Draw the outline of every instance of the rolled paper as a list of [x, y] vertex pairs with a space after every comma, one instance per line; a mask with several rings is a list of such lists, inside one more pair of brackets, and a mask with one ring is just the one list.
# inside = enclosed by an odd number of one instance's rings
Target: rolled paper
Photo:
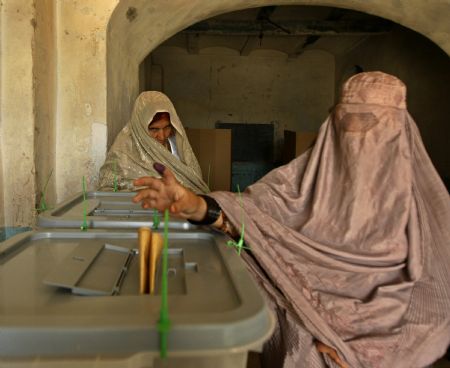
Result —
[[153, 233], [151, 240], [150, 254], [149, 271], [150, 294], [154, 294], [155, 283], [156, 267], [158, 259], [162, 252], [164, 242], [163, 241], [163, 237], [158, 233]]
[[149, 260], [151, 237], [152, 239], [151, 229], [147, 227], [142, 227], [138, 229], [139, 254], [139, 260], [140, 264], [139, 268], [140, 272], [140, 294], [147, 294], [149, 290], [149, 279], [148, 275], [149, 273]]

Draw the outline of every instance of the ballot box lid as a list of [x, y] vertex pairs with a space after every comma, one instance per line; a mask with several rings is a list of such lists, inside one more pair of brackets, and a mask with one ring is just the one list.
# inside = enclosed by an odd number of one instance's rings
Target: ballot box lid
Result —
[[[163, 215], [154, 209], [143, 209], [140, 203], [133, 203], [132, 198], [138, 193], [134, 192], [123, 192], [94, 191], [86, 192], [86, 199], [85, 200], [82, 192], [72, 196], [52, 209], [47, 210], [41, 213], [38, 217], [37, 223], [39, 227], [54, 228], [80, 228], [85, 220], [88, 228], [113, 228], [123, 229], [128, 228], [135, 229], [143, 226], [158, 227], [158, 223], [162, 223]], [[169, 229], [186, 230], [190, 230], [198, 227], [183, 219], [170, 216]]]
[[[161, 297], [158, 286], [154, 295], [139, 295], [139, 256], [136, 230], [110, 231], [96, 229], [88, 231], [49, 229], [22, 233], [0, 243], [0, 357], [23, 358], [35, 356], [44, 357], [62, 356], [81, 357], [86, 355], [131, 354], [142, 352], [158, 352], [159, 338], [157, 326], [160, 311]], [[274, 322], [263, 298], [235, 249], [226, 244], [227, 239], [223, 234], [199, 231], [169, 231], [168, 296], [170, 327], [168, 338], [168, 354], [179, 352], [203, 352], [248, 350], [250, 346], [261, 345], [271, 334]], [[78, 274], [74, 271], [86, 258], [90, 263], [86, 270]], [[126, 271], [117, 287], [117, 280], [126, 262]], [[160, 284], [161, 275], [159, 269], [156, 284]], [[67, 268], [67, 275], [62, 271]]]

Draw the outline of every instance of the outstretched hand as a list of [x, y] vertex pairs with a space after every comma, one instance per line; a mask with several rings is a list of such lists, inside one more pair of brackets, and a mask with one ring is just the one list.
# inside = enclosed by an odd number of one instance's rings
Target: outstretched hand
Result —
[[148, 177], [142, 177], [135, 180], [133, 185], [147, 188], [139, 190], [137, 195], [133, 199], [134, 203], [142, 202], [142, 208], [155, 208], [160, 211], [167, 209], [173, 214], [187, 219], [200, 220], [206, 215], [206, 205], [205, 201], [190, 190], [181, 185], [176, 179], [172, 172], [161, 164], [155, 163], [153, 168], [161, 174], [162, 178]]

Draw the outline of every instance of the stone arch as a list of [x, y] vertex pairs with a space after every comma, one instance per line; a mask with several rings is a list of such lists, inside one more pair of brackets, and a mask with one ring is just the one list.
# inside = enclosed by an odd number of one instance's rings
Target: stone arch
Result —
[[112, 143], [115, 136], [129, 117], [133, 102], [139, 91], [138, 71], [139, 65], [146, 55], [168, 38], [185, 28], [199, 21], [221, 14], [248, 8], [272, 5], [310, 5], [336, 7], [359, 11], [388, 19], [422, 34], [430, 39], [449, 54], [450, 50], [450, 41], [448, 37], [450, 26], [446, 19], [450, 5], [438, 0], [428, 2], [424, 4], [422, 0], [374, 0], [359, 2], [348, 0], [254, 0], [243, 2], [237, 2], [230, 0], [211, 1], [207, 0], [193, 0], [188, 3], [182, 0], [168, 2], [161, 0], [152, 1], [140, 0], [122, 0], [115, 8], [108, 23], [106, 47], [107, 55], [107, 102], [108, 146]]

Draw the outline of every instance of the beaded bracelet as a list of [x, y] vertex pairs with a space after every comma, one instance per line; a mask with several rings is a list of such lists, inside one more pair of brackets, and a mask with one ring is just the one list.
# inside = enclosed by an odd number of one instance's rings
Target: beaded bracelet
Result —
[[201, 197], [205, 200], [207, 206], [207, 210], [205, 215], [203, 219], [199, 221], [192, 220], [188, 219], [188, 222], [195, 225], [210, 225], [217, 221], [222, 211], [219, 205], [215, 199], [209, 196], [205, 195], [198, 195]]

